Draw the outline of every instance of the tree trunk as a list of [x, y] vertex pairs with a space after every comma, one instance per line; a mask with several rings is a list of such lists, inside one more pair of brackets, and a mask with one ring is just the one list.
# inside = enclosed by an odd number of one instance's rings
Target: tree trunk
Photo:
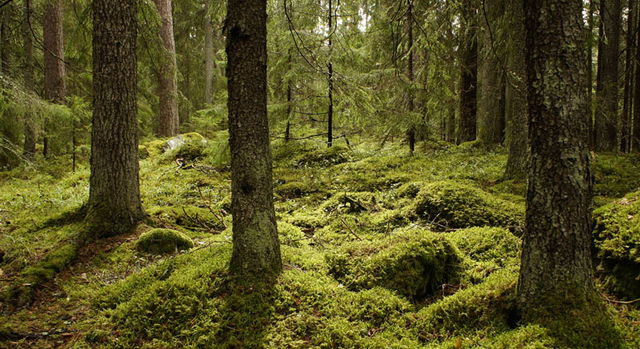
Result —
[[210, 106], [213, 102], [213, 98], [214, 90], [213, 92], [214, 56], [214, 50], [212, 16], [211, 18], [209, 1], [205, 1], [205, 10], [206, 14], [204, 23], [205, 39], [205, 103]]
[[282, 268], [273, 201], [272, 174], [272, 166], [267, 111], [267, 91], [266, 0], [229, 0], [227, 4], [226, 37], [228, 92], [228, 103], [232, 182], [233, 248], [230, 270], [235, 275], [260, 278], [268, 274], [278, 273]]
[[[49, 101], [56, 103], [64, 103], [66, 95], [64, 56], [63, 31], [63, 5], [62, 0], [47, 0], [44, 6], [43, 25], [44, 85], [44, 98]], [[45, 117], [44, 124], [43, 153], [45, 157], [50, 155], [49, 143], [50, 123], [53, 121]]]
[[332, 48], [333, 39], [332, 41], [333, 31], [333, 11], [332, 0], [328, 0], [328, 43], [329, 53], [328, 72], [327, 76], [328, 84], [328, 96], [329, 102], [328, 107], [327, 130], [327, 143], [328, 147], [332, 147], [333, 143], [333, 113], [334, 109], [333, 92], [333, 65], [331, 61]]
[[473, 0], [464, 0], [462, 9], [461, 26], [462, 39], [460, 48], [461, 52], [461, 59], [460, 63], [461, 69], [460, 86], [460, 109], [458, 133], [458, 143], [476, 140], [476, 121], [477, 111], [476, 106], [477, 84], [477, 39], [476, 35], [477, 27], [476, 8]]
[[10, 39], [12, 34], [11, 31], [11, 23], [13, 12], [13, 3], [8, 3], [5, 7], [0, 10], [0, 71], [3, 75], [7, 76], [11, 75], [10, 67], [11, 63], [11, 56]]
[[509, 149], [509, 153], [504, 177], [507, 179], [524, 178], [527, 174], [529, 163], [528, 130], [527, 83], [525, 55], [526, 45], [526, 35], [523, 3], [518, 1], [508, 4], [507, 13], [510, 29], [510, 48], [506, 63], [509, 74], [506, 86], [506, 101], [505, 110], [509, 124], [507, 128], [507, 141]]
[[485, 144], [501, 144], [504, 139], [505, 117], [503, 106], [504, 102], [504, 92], [505, 84], [502, 63], [500, 45], [496, 34], [500, 31], [499, 24], [505, 10], [505, 3], [501, 0], [490, 0], [483, 2], [483, 12], [487, 15], [482, 17], [483, 29], [481, 33], [482, 46], [478, 77], [479, 82], [478, 105], [478, 116], [479, 122], [478, 139]]
[[413, 0], [407, 0], [406, 28], [407, 40], [407, 61], [406, 72], [409, 83], [407, 91], [407, 109], [410, 119], [410, 124], [407, 133], [408, 142], [410, 154], [413, 154], [415, 149], [416, 133], [415, 121], [413, 119], [413, 114], [415, 110], [415, 104], [413, 86], [415, 78], [414, 69], [414, 58], [415, 54], [413, 32]]
[[627, 18], [626, 49], [625, 71], [624, 90], [624, 105], [621, 117], [621, 138], [620, 151], [629, 153], [631, 145], [631, 128], [632, 106], [633, 102], [632, 98], [633, 82], [634, 59], [635, 35], [635, 15], [637, 2], [633, 0], [629, 0], [629, 10]]
[[600, 42], [598, 56], [600, 73], [599, 84], [597, 91], [597, 102], [595, 119], [596, 151], [615, 151], [617, 143], [618, 101], [619, 47], [621, 26], [621, 0], [601, 0], [601, 22]]
[[159, 106], [157, 126], [157, 135], [161, 137], [169, 137], [177, 135], [179, 127], [177, 81], [177, 71], [176, 54], [173, 27], [172, 4], [172, 0], [153, 0], [159, 13], [161, 20], [160, 36], [163, 48], [159, 62], [158, 91], [160, 103]]
[[[640, 39], [640, 30], [637, 30], [634, 34], [638, 36], [636, 38], [637, 44], [635, 48], [635, 79], [634, 83], [635, 87], [634, 89], [633, 116], [633, 126], [632, 149], [635, 151], [640, 151], [640, 62]], [[640, 6], [636, 6], [636, 18], [638, 18], [638, 28], [640, 29]]]
[[137, 14], [137, 0], [94, 0], [92, 8], [93, 14], [93, 73], [94, 101], [91, 155], [90, 195], [88, 205], [87, 222], [95, 238], [119, 234], [132, 230], [143, 216], [139, 188], [138, 140], [136, 112], [137, 70], [136, 64]]
[[[32, 92], [34, 88], [33, 50], [32, 35], [30, 26], [31, 16], [31, 0], [24, 0], [22, 29], [24, 45], [24, 57], [23, 78], [25, 90]], [[23, 153], [28, 158], [33, 158], [36, 150], [36, 139], [35, 124], [33, 119], [33, 115], [29, 113], [25, 113], [24, 118], [24, 142]]]
[[587, 37], [587, 85], [588, 111], [589, 115], [588, 126], [588, 141], [590, 150], [595, 150], [595, 136], [594, 121], [593, 76], [593, 60], [594, 32], [595, 22], [594, 15], [596, 7], [595, 0], [589, 0], [588, 30]]
[[590, 210], [592, 183], [589, 167], [589, 151], [587, 142], [588, 122], [586, 87], [586, 54], [581, 1], [551, 0], [526, 0], [525, 10], [527, 33], [527, 56], [529, 119], [529, 131], [532, 157], [527, 198], [526, 231], [523, 237], [522, 260], [517, 291], [517, 301], [525, 321], [541, 323], [557, 333], [561, 340], [568, 340], [567, 333], [574, 333], [576, 342], [570, 347], [584, 347], [580, 340], [593, 341], [590, 347], [602, 348], [614, 346], [596, 344], [604, 330], [598, 326], [605, 317], [595, 290], [590, 253], [592, 239]]

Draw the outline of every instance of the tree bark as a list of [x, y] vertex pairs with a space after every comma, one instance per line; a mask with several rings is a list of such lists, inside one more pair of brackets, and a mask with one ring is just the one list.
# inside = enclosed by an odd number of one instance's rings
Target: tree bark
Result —
[[205, 40], [205, 103], [210, 106], [213, 102], [213, 98], [214, 90], [213, 92], [214, 56], [214, 50], [212, 16], [211, 18], [209, 1], [205, 1], [205, 10], [206, 14], [204, 22]]
[[3, 75], [7, 76], [11, 75], [10, 67], [11, 65], [11, 50], [10, 45], [11, 31], [11, 22], [13, 14], [13, 4], [9, 2], [0, 12], [0, 71]]
[[410, 154], [413, 154], [415, 150], [416, 136], [416, 127], [413, 118], [413, 114], [415, 110], [415, 99], [413, 90], [415, 77], [414, 70], [414, 59], [415, 53], [413, 33], [413, 0], [407, 0], [407, 10], [406, 19], [407, 49], [408, 50], [406, 72], [409, 83], [407, 91], [407, 108], [410, 118], [410, 124], [407, 132], [407, 136]]
[[137, 71], [136, 45], [137, 33], [137, 0], [94, 0], [92, 8], [93, 14], [93, 71], [94, 101], [91, 155], [90, 195], [88, 204], [87, 221], [94, 238], [109, 236], [127, 232], [133, 229], [143, 216], [139, 187], [138, 141], [136, 111]]
[[327, 146], [332, 148], [333, 142], [333, 114], [334, 110], [333, 89], [333, 65], [331, 61], [332, 48], [333, 39], [332, 41], [333, 31], [333, 11], [332, 0], [328, 0], [328, 40], [329, 56], [327, 80], [328, 84], [328, 108], [327, 117]]
[[267, 111], [267, 59], [266, 0], [229, 0], [227, 4], [227, 17], [225, 26], [226, 38], [228, 93], [228, 103], [232, 182], [233, 248], [230, 269], [232, 274], [256, 278], [261, 278], [269, 274], [278, 273], [282, 268], [282, 264], [273, 203], [272, 168]]
[[478, 80], [479, 84], [478, 103], [478, 117], [479, 121], [478, 138], [483, 144], [501, 144], [504, 140], [505, 119], [504, 102], [504, 93], [505, 85], [500, 46], [501, 46], [496, 34], [500, 31], [499, 24], [505, 10], [505, 3], [501, 0], [489, 0], [483, 2], [483, 15], [481, 36], [482, 42], [481, 58], [479, 64]]
[[159, 61], [158, 91], [160, 103], [159, 106], [157, 126], [157, 135], [161, 137], [171, 137], [178, 134], [179, 126], [177, 80], [177, 72], [176, 53], [173, 27], [172, 0], [154, 0], [157, 9], [161, 20], [160, 36], [163, 48], [161, 57]]
[[[30, 26], [31, 16], [31, 0], [24, 0], [23, 9], [23, 17], [22, 30], [24, 45], [24, 56], [23, 79], [25, 89], [32, 92], [34, 88], [33, 50], [32, 34]], [[33, 158], [36, 150], [36, 138], [35, 125], [33, 117], [30, 113], [25, 113], [24, 120], [24, 142], [23, 153], [28, 158]]]
[[[589, 168], [589, 153], [587, 141], [588, 121], [586, 87], [586, 54], [581, 1], [551, 0], [531, 0], [526, 2], [525, 10], [527, 33], [527, 56], [529, 119], [529, 130], [532, 159], [527, 197], [526, 231], [523, 237], [522, 260], [517, 291], [517, 301], [525, 321], [557, 324], [550, 329], [554, 332], [558, 327], [557, 321], [580, 330], [588, 331], [598, 315], [604, 316], [603, 308], [599, 307], [594, 285], [590, 251], [591, 247], [591, 224], [590, 211], [592, 180]], [[578, 342], [574, 347], [583, 347]], [[575, 337], [588, 334], [581, 333]]]
[[509, 153], [504, 176], [507, 179], [525, 178], [527, 174], [529, 163], [528, 123], [527, 89], [527, 77], [525, 57], [526, 46], [526, 34], [523, 4], [520, 0], [507, 5], [507, 16], [511, 30], [509, 34], [510, 48], [507, 59], [508, 81], [506, 85], [506, 100], [505, 111], [508, 122], [507, 133], [507, 141], [509, 149]]
[[462, 39], [460, 48], [461, 54], [461, 59], [460, 64], [461, 68], [460, 83], [460, 106], [458, 136], [458, 143], [462, 143], [476, 139], [477, 105], [476, 107], [477, 93], [477, 39], [476, 35], [477, 27], [477, 12], [474, 0], [464, 0], [462, 8], [461, 27]]
[[[632, 146], [632, 150], [636, 151], [640, 151], [640, 62], [640, 39], [640, 30], [635, 31], [636, 39], [637, 44], [635, 48], [635, 74], [633, 104], [633, 125]], [[638, 20], [638, 28], [640, 28], [640, 6], [636, 6], [636, 16], [635, 16]]]
[[623, 101], [624, 105], [622, 114], [621, 115], [621, 133], [620, 152], [630, 152], [631, 144], [631, 133], [632, 107], [633, 101], [632, 97], [633, 85], [633, 73], [635, 64], [634, 60], [635, 44], [635, 18], [637, 2], [633, 0], [629, 0], [629, 10], [627, 18], [626, 49], [624, 91]]
[[600, 42], [598, 55], [600, 74], [598, 81], [599, 85], [596, 92], [597, 102], [595, 119], [596, 151], [615, 151], [617, 147], [618, 99], [619, 48], [621, 25], [621, 0], [602, 0], [600, 9], [601, 13], [601, 23]]

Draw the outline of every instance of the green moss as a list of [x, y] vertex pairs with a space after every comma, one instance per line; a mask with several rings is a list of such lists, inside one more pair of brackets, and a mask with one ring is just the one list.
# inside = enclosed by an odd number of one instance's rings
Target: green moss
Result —
[[277, 223], [278, 227], [278, 231], [279, 239], [282, 244], [293, 246], [300, 246], [304, 244], [306, 237], [300, 228], [296, 226], [286, 222], [281, 221]]
[[171, 207], [161, 206], [155, 206], [148, 209], [147, 212], [151, 217], [156, 217], [161, 220], [176, 224], [189, 229], [202, 230], [209, 232], [218, 232], [223, 230], [226, 228], [222, 211], [217, 216], [212, 213], [211, 209], [207, 208], [192, 206]]
[[441, 181], [427, 184], [421, 189], [415, 200], [415, 212], [421, 218], [435, 225], [438, 229], [453, 228], [463, 228], [477, 226], [497, 226], [504, 227], [514, 230], [519, 230], [523, 224], [524, 214], [523, 207], [498, 198], [491, 194], [471, 186], [451, 181]]
[[515, 304], [515, 288], [517, 281], [517, 274], [512, 270], [501, 270], [489, 276], [484, 282], [459, 291], [420, 310], [415, 316], [415, 328], [420, 338], [424, 341], [446, 338], [471, 332], [483, 328], [493, 330], [508, 330], [514, 316]]
[[480, 227], [474, 227], [472, 228], [458, 230], [447, 235], [450, 241], [454, 243], [462, 253], [477, 261], [494, 263], [498, 266], [502, 267], [510, 265], [517, 265], [520, 253], [520, 239], [507, 230], [502, 228]]
[[637, 190], [640, 186], [640, 178], [637, 173], [640, 173], [640, 158], [637, 154], [615, 155], [600, 154], [595, 156], [592, 165], [592, 169], [595, 179], [594, 194], [599, 196], [614, 197], [620, 197], [632, 191]]
[[329, 166], [347, 162], [352, 158], [348, 148], [341, 146], [334, 146], [330, 148], [320, 149], [302, 154], [294, 158], [294, 162], [295, 166], [302, 167], [308, 167]]
[[335, 252], [327, 255], [327, 262], [329, 266], [329, 273], [337, 280], [354, 290], [367, 289], [378, 286], [394, 290], [403, 295], [414, 298], [421, 298], [429, 295], [442, 285], [455, 279], [459, 271], [460, 258], [456, 249], [443, 236], [426, 231], [419, 231], [398, 231], [391, 236], [375, 241], [359, 241], [346, 244]]
[[358, 213], [366, 211], [378, 209], [377, 205], [378, 205], [375, 194], [368, 192], [356, 192], [354, 193], [337, 193], [327, 200], [320, 206], [323, 211], [327, 213], [335, 212], [346, 213]]
[[594, 235], [594, 242], [597, 252], [596, 256], [599, 262], [599, 268], [606, 272], [603, 278], [607, 287], [611, 290], [619, 294], [633, 299], [640, 298], [640, 214], [640, 192], [635, 192], [620, 200], [613, 202], [594, 211], [595, 224]]
[[325, 192], [319, 184], [311, 182], [305, 181], [291, 181], [281, 184], [277, 185], [274, 189], [275, 193], [286, 199], [300, 198], [307, 195], [315, 193], [321, 193]]
[[178, 231], [169, 229], [152, 229], [142, 234], [136, 242], [136, 248], [141, 251], [153, 254], [160, 254], [173, 253], [181, 250], [185, 250], [193, 247], [193, 242], [189, 237]]

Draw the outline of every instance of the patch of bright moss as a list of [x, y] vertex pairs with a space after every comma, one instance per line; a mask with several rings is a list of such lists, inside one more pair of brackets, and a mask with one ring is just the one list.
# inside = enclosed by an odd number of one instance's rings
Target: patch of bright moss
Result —
[[164, 206], [155, 206], [147, 209], [147, 212], [150, 216], [159, 218], [164, 221], [168, 221], [175, 224], [186, 228], [209, 231], [221, 231], [226, 228], [222, 212], [217, 216], [213, 214], [209, 208], [205, 208], [193, 206], [170, 207]]
[[334, 252], [327, 255], [327, 262], [329, 266], [329, 273], [335, 278], [349, 288], [354, 290], [367, 289], [378, 286], [394, 290], [403, 295], [413, 298], [422, 298], [431, 294], [443, 284], [454, 280], [459, 272], [460, 264], [459, 252], [441, 235], [426, 231], [415, 230], [411, 231], [398, 231], [389, 237], [373, 241], [358, 241], [346, 244]]
[[453, 242], [463, 254], [475, 260], [485, 262], [492, 262], [501, 267], [517, 264], [519, 260], [521, 240], [507, 230], [502, 228], [492, 227], [473, 227], [452, 232], [447, 235], [451, 242]]
[[523, 207], [501, 199], [480, 189], [468, 185], [450, 181], [440, 181], [427, 184], [421, 189], [415, 200], [415, 212], [421, 218], [436, 225], [438, 229], [455, 228], [463, 228], [477, 226], [497, 226], [504, 227], [514, 230], [519, 230], [523, 223], [524, 215]]
[[142, 234], [136, 242], [136, 248], [141, 251], [152, 254], [160, 254], [173, 253], [181, 250], [185, 250], [193, 247], [193, 242], [187, 235], [175, 230], [157, 228], [159, 229], [152, 229]]
[[307, 167], [330, 166], [350, 161], [351, 157], [349, 149], [343, 146], [334, 146], [330, 148], [320, 149], [302, 154], [294, 158], [295, 166], [302, 167]]

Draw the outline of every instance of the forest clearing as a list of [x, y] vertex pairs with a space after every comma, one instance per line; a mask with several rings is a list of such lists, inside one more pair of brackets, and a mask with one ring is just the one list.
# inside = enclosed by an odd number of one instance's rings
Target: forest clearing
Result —
[[0, 2], [0, 348], [640, 348], [640, 152], [640, 6], [633, 0], [568, 1], [442, 0], [228, 0], [222, 3], [205, 0], [7, 0]]

